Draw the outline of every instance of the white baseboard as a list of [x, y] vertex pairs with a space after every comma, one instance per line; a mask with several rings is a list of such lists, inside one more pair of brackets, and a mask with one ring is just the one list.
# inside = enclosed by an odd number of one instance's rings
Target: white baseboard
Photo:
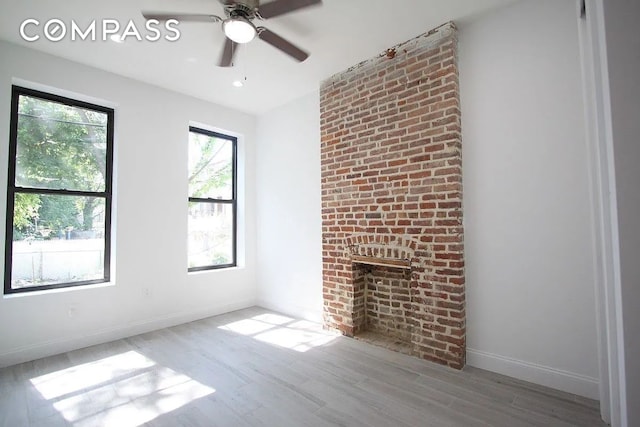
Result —
[[311, 307], [295, 304], [280, 300], [274, 300], [266, 298], [259, 298], [257, 304], [262, 307], [271, 310], [302, 319], [318, 323], [322, 322], [322, 306], [316, 307]]
[[0, 368], [53, 355], [59, 354], [93, 345], [104, 343], [152, 331], [182, 324], [217, 315], [253, 306], [255, 305], [255, 300], [250, 300], [221, 305], [203, 310], [187, 312], [174, 313], [121, 326], [101, 330], [94, 333], [68, 338], [53, 340], [16, 349], [0, 354]]
[[472, 366], [530, 382], [592, 399], [599, 400], [599, 380], [595, 378], [511, 358], [478, 350], [467, 348], [467, 364]]

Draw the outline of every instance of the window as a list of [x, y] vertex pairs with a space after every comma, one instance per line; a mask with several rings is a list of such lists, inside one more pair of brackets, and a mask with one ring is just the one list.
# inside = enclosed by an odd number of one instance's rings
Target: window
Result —
[[188, 271], [195, 271], [236, 266], [236, 172], [237, 138], [202, 129], [189, 127], [189, 159], [188, 238]]
[[110, 264], [110, 232], [114, 113], [112, 109], [20, 87], [13, 85], [10, 130], [5, 259], [5, 294], [105, 282], [109, 280]]

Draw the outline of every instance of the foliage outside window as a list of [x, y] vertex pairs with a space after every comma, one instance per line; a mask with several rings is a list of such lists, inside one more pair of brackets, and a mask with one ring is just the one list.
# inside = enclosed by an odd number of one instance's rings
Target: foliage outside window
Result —
[[5, 260], [5, 294], [104, 282], [109, 280], [110, 261], [111, 182], [112, 178], [113, 128], [114, 113], [112, 109], [15, 86], [12, 93]]
[[189, 151], [188, 246], [188, 271], [194, 271], [236, 266], [236, 164], [237, 138], [193, 127], [189, 128]]

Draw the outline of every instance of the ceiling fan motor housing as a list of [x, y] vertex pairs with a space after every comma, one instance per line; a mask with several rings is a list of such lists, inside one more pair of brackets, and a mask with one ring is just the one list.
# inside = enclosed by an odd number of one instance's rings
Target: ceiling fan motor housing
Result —
[[240, 0], [238, 1], [230, 1], [225, 3], [224, 7], [225, 13], [229, 18], [240, 17], [244, 18], [248, 20], [252, 20], [256, 18], [259, 5], [259, 0]]

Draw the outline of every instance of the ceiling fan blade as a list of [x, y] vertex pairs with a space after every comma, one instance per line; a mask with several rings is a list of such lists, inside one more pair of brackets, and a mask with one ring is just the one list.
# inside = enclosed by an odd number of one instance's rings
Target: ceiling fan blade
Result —
[[225, 44], [223, 50], [223, 52], [218, 65], [221, 67], [231, 67], [233, 64], [233, 58], [238, 48], [238, 44], [227, 38], [226, 39]]
[[190, 14], [168, 13], [146, 12], [141, 12], [145, 19], [149, 20], [154, 19], [160, 21], [166, 21], [170, 19], [174, 19], [181, 22], [218, 22], [223, 20], [219, 17], [211, 14]]
[[278, 49], [291, 56], [297, 60], [301, 62], [307, 59], [309, 55], [308, 53], [302, 50], [285, 39], [269, 30], [263, 27], [258, 27], [258, 37]]
[[277, 0], [263, 4], [259, 6], [259, 13], [262, 18], [266, 19], [282, 15], [303, 8], [322, 3], [322, 0]]

